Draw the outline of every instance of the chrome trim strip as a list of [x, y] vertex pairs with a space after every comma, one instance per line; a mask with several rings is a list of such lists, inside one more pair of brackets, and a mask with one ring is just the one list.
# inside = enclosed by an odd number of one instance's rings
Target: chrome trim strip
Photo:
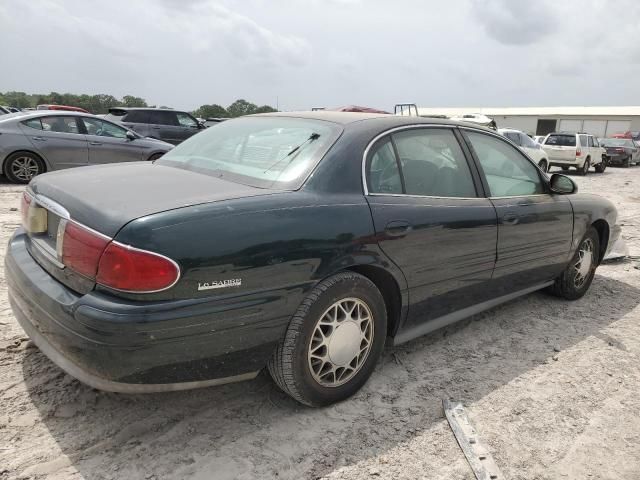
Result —
[[42, 240], [38, 238], [31, 237], [31, 245], [35, 248], [48, 260], [55, 266], [60, 269], [64, 269], [65, 265], [61, 263], [57, 255], [57, 253]]
[[69, 212], [61, 205], [45, 196], [38, 194], [33, 194], [29, 193], [36, 202], [36, 203], [55, 214], [64, 219], [69, 220], [70, 216]]
[[177, 276], [173, 283], [168, 286], [161, 289], [144, 291], [119, 289], [98, 283], [96, 278], [96, 284], [111, 290], [124, 293], [137, 294], [145, 294], [161, 292], [171, 288], [181, 279], [181, 269], [178, 263], [166, 256], [158, 253], [138, 248], [112, 240], [111, 243], [129, 250], [140, 252], [161, 258], [168, 261], [173, 264], [177, 271]]
[[[19, 312], [16, 316], [22, 328], [44, 354], [61, 369], [81, 382], [94, 388], [104, 391], [131, 394], [151, 393], [176, 391], [220, 385], [254, 379], [258, 375], [259, 371], [250, 372], [234, 376], [199, 381], [159, 384], [139, 384], [125, 383], [108, 380], [91, 373], [75, 363], [54, 347], [30, 322], [20, 308], [13, 310]], [[15, 297], [10, 298], [15, 301]]]
[[374, 193], [369, 193], [368, 196], [375, 196], [398, 197], [422, 198], [439, 199], [444, 199], [451, 200], [449, 199], [466, 200], [487, 200], [487, 197], [453, 197], [431, 196], [422, 195], [402, 194], [396, 194]]

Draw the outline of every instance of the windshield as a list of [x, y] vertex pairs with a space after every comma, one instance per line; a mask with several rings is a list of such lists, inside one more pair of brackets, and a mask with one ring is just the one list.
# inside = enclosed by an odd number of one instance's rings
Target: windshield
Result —
[[632, 141], [627, 139], [626, 139], [605, 138], [607, 139], [601, 139], [600, 144], [604, 146], [616, 146], [620, 147], [625, 146], [633, 147], [634, 145]]
[[207, 129], [179, 145], [159, 159], [156, 163], [196, 171], [243, 184], [264, 188], [294, 190], [300, 187], [309, 174], [343, 131], [339, 125], [324, 121], [299, 118], [272, 116], [263, 117], [248, 117], [224, 122]]
[[576, 135], [556, 135], [551, 134], [547, 138], [544, 145], [552, 145], [561, 146], [576, 147]]

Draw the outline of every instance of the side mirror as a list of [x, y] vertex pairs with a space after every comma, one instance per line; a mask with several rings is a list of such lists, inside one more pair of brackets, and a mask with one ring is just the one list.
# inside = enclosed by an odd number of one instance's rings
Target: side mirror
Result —
[[553, 193], [562, 194], [572, 194], [577, 192], [578, 188], [572, 179], [564, 175], [560, 174], [553, 174], [550, 179], [550, 188]]
[[198, 122], [197, 127], [199, 129], [205, 129], [206, 127], [207, 126], [203, 123], [205, 122]]
[[137, 137], [132, 131], [127, 131], [126, 134], [126, 138], [131, 141], [132, 141], [138, 138]]

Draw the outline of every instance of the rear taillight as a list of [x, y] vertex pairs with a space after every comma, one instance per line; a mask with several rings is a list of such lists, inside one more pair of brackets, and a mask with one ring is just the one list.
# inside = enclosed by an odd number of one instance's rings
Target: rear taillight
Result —
[[163, 290], [169, 288], [178, 280], [180, 273], [178, 265], [167, 257], [151, 252], [135, 248], [112, 241], [108, 246], [100, 259], [96, 281], [100, 284], [118, 290], [132, 292], [150, 292]]
[[21, 204], [20, 209], [21, 211], [22, 223], [25, 228], [28, 226], [28, 222], [29, 208], [32, 201], [32, 197], [25, 190], [21, 199]]
[[576, 157], [580, 157], [582, 154], [582, 153], [580, 149], [577, 149], [576, 152]]
[[62, 243], [62, 264], [80, 274], [92, 279], [95, 279], [100, 258], [110, 241], [109, 238], [79, 225], [73, 222], [67, 222], [64, 231]]
[[97, 232], [68, 220], [63, 226], [61, 253], [61, 261], [66, 267], [107, 287], [118, 290], [137, 293], [160, 291], [168, 288], [176, 283], [180, 275], [180, 270], [177, 264], [165, 256], [119, 243]]

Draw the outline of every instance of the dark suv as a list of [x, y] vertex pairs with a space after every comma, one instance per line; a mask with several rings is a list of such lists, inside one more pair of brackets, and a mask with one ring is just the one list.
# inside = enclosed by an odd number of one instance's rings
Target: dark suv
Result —
[[109, 109], [109, 114], [105, 115], [105, 119], [118, 122], [135, 131], [142, 136], [155, 138], [176, 145], [190, 137], [205, 127], [191, 115], [185, 112], [170, 109], [113, 107]]

